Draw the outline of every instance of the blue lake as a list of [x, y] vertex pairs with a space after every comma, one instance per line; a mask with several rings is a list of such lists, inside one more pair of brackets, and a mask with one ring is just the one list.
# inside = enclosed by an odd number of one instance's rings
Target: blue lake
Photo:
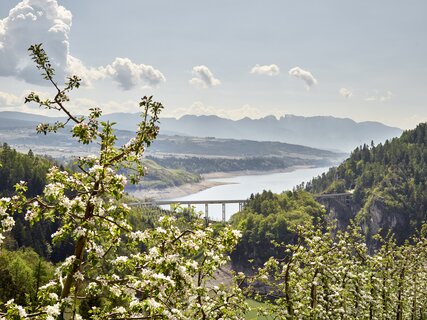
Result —
[[[322, 167], [320, 168], [304, 168], [289, 172], [275, 173], [256, 175], [251, 175], [237, 176], [229, 178], [211, 179], [213, 181], [225, 183], [225, 184], [217, 186], [201, 191], [197, 193], [178, 198], [168, 199], [166, 200], [176, 200], [177, 202], [187, 200], [238, 200], [247, 199], [253, 193], [261, 192], [264, 190], [270, 190], [276, 193], [280, 193], [284, 191], [289, 190], [303, 182], [306, 182], [328, 170], [328, 167]], [[209, 217], [214, 220], [221, 220], [222, 214], [222, 207], [220, 203], [213, 205], [209, 205]], [[227, 220], [233, 214], [238, 211], [238, 204], [226, 204], [226, 216]], [[196, 210], [201, 211], [205, 210], [204, 205], [196, 205]]]

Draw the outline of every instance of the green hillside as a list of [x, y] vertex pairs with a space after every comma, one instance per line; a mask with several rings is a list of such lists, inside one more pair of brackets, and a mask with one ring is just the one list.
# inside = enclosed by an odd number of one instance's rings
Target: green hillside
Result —
[[296, 226], [306, 224], [311, 224], [319, 219], [323, 216], [324, 211], [320, 204], [313, 199], [310, 194], [301, 190], [293, 191], [289, 191], [281, 194], [277, 194], [267, 191], [250, 196], [242, 211], [239, 212], [232, 216], [231, 222], [234, 226], [242, 231], [242, 238], [236, 247], [231, 257], [234, 264], [239, 266], [248, 267], [248, 261], [252, 261], [256, 265], [262, 265], [270, 256], [279, 257], [283, 257], [283, 252], [282, 248], [275, 246], [274, 243], [292, 243], [297, 239]]
[[349, 158], [336, 168], [331, 169], [328, 173], [314, 179], [306, 185], [306, 190], [316, 193], [342, 192], [352, 190], [356, 221], [360, 223], [368, 235], [372, 235], [380, 231], [384, 234], [389, 230], [394, 232], [399, 242], [405, 240], [421, 226], [422, 222], [427, 220], [427, 123], [421, 123], [413, 130], [405, 131], [400, 137], [376, 146], [363, 145], [352, 152]]
[[[45, 176], [51, 166], [55, 165], [53, 160], [45, 157], [35, 156], [31, 151], [27, 154], [18, 152], [5, 143], [0, 147], [0, 197], [10, 197], [15, 194], [14, 185], [21, 180], [27, 182], [29, 196], [34, 196], [41, 194], [46, 183]], [[67, 252], [67, 243], [53, 248], [49, 235], [52, 231], [57, 229], [59, 225], [57, 221], [51, 223], [45, 222], [39, 223], [32, 226], [25, 219], [23, 214], [18, 214], [14, 216], [16, 225], [6, 239], [6, 248], [11, 249], [15, 249], [23, 247], [30, 247], [34, 248], [36, 252], [44, 257], [49, 258], [53, 261], [61, 260]]]
[[30, 195], [34, 196], [41, 193], [45, 184], [45, 176], [49, 168], [53, 165], [53, 161], [44, 157], [35, 156], [31, 151], [27, 154], [20, 153], [13, 149], [8, 144], [4, 143], [0, 149], [0, 194], [3, 196], [11, 196], [14, 192], [14, 185], [21, 180], [26, 181], [28, 186]]
[[154, 188], [158, 189], [177, 186], [188, 183], [195, 183], [200, 181], [201, 179], [200, 175], [187, 172], [187, 171], [179, 169], [169, 169], [162, 166], [152, 160], [144, 159], [143, 164], [146, 169], [146, 174], [140, 183], [137, 187]]

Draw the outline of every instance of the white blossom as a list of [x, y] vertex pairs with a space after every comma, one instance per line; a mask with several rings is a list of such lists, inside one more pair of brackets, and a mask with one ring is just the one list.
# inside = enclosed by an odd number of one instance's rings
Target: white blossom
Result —
[[17, 306], [17, 309], [20, 317], [23, 318], [27, 317], [27, 313], [23, 307], [21, 306]]
[[1, 222], [3, 229], [3, 230], [8, 231], [10, 231], [13, 227], [15, 225], [15, 221], [12, 216], [8, 216], [4, 218], [3, 219]]
[[157, 302], [157, 301], [152, 298], [148, 298], [147, 301], [150, 307], [154, 309], [160, 308], [161, 306], [161, 304]]
[[27, 211], [25, 216], [25, 220], [30, 221], [34, 220], [37, 216], [37, 212], [34, 211], [30, 209], [28, 210]]
[[51, 292], [50, 294], [49, 292], [49, 298], [56, 301], [57, 299], [58, 301], [58, 295], [55, 293]]
[[121, 307], [116, 307], [114, 310], [115, 313], [123, 314], [126, 313], [126, 309], [124, 307], [120, 306]]
[[114, 296], [119, 297], [121, 296], [122, 292], [117, 286], [112, 286], [109, 288], [111, 292]]
[[128, 257], [126, 256], [120, 256], [116, 258], [114, 262], [115, 263], [117, 264], [124, 263], [127, 261], [128, 261]]
[[127, 181], [127, 179], [124, 175], [118, 174], [114, 176], [116, 177], [115, 178], [119, 181], [120, 181], [121, 184], [126, 185]]
[[86, 230], [83, 228], [79, 226], [80, 227], [78, 227], [74, 230], [74, 234], [75, 234], [77, 238], [81, 237], [86, 235]]
[[52, 319], [60, 314], [60, 307], [59, 303], [54, 304], [56, 305], [51, 306], [47, 306], [45, 309], [46, 314], [51, 317], [52, 317]]
[[74, 279], [77, 281], [83, 281], [84, 279], [84, 275], [79, 271], [77, 271], [74, 275]]

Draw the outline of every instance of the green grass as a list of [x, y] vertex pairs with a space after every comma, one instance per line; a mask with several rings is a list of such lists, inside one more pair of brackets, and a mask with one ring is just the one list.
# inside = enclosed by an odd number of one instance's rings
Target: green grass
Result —
[[246, 303], [247, 302], [249, 306], [249, 311], [246, 313], [245, 318], [246, 320], [263, 319], [268, 320], [273, 318], [269, 316], [270, 317], [258, 317], [258, 309], [262, 307], [267, 306], [265, 304], [251, 299], [247, 299]]

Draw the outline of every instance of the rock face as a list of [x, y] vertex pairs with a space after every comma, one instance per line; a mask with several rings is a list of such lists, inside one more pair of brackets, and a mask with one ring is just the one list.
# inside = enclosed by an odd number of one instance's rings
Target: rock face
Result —
[[389, 231], [394, 233], [398, 243], [403, 243], [407, 238], [406, 234], [410, 227], [410, 222], [408, 216], [401, 212], [395, 210], [391, 210], [379, 199], [375, 199], [362, 209], [360, 205], [352, 200], [345, 202], [332, 198], [317, 200], [326, 207], [329, 221], [335, 221], [338, 230], [345, 230], [350, 224], [353, 221], [362, 228], [363, 233], [366, 235], [367, 244], [371, 250], [378, 246], [378, 242], [374, 239], [374, 235], [379, 234], [385, 237]]
[[372, 239], [372, 235], [379, 234], [385, 237], [389, 231], [393, 232], [395, 235], [398, 243], [403, 243], [407, 237], [406, 235], [410, 227], [410, 221], [407, 215], [397, 210], [391, 210], [379, 199], [374, 199], [367, 208], [366, 213], [359, 212], [357, 219], [367, 237], [368, 242], [373, 244], [377, 243]]
[[328, 216], [328, 220], [332, 222], [333, 220], [337, 225], [337, 229], [342, 230], [348, 227], [351, 221], [355, 219], [357, 213], [360, 209], [360, 206], [357, 206], [350, 198], [350, 201], [344, 201], [343, 199], [327, 198], [318, 200], [318, 202], [325, 206]]

